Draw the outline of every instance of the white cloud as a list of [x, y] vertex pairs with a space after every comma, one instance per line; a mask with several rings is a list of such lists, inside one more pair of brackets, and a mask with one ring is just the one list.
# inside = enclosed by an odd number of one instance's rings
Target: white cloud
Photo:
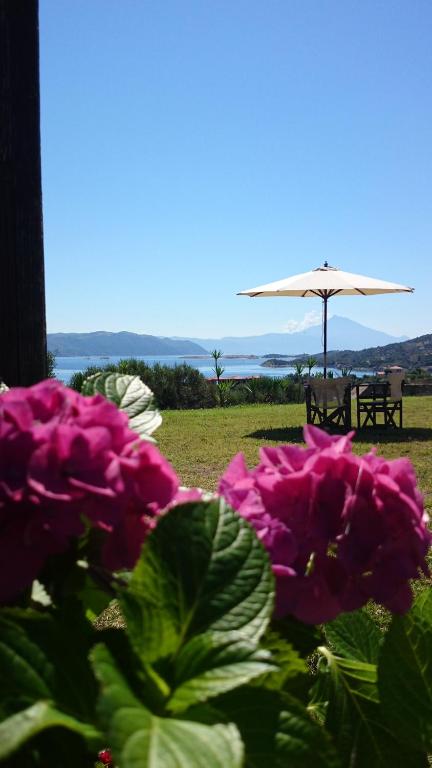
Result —
[[306, 313], [302, 320], [291, 320], [286, 323], [283, 327], [282, 331], [290, 334], [303, 331], [310, 327], [320, 325], [322, 321], [322, 313], [316, 310], [311, 311]]

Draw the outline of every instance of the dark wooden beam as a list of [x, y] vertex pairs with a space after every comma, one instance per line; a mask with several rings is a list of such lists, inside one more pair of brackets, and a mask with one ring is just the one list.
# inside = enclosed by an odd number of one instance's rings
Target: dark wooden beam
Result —
[[10, 386], [32, 384], [46, 377], [46, 333], [41, 179], [38, 9], [38, 0], [0, 0], [0, 377]]

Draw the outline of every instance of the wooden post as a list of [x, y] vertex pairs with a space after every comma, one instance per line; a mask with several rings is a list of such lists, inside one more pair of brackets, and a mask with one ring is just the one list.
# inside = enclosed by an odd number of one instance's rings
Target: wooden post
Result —
[[42, 209], [40, 141], [39, 54], [38, 27], [38, 0], [0, 0], [0, 377], [10, 386], [32, 384], [44, 378], [47, 371]]

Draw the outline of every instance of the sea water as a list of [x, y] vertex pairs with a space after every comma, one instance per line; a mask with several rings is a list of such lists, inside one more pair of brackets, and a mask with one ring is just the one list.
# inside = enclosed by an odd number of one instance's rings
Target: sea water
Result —
[[[267, 358], [256, 358], [231, 357], [220, 359], [219, 364], [225, 369], [222, 378], [237, 377], [246, 377], [265, 376], [275, 378], [279, 378], [295, 372], [295, 367], [291, 366], [272, 368], [261, 366]], [[112, 363], [116, 363], [127, 356], [96, 356], [56, 357], [55, 376], [64, 382], [69, 383], [71, 377], [74, 373], [82, 371], [91, 366], [104, 367]], [[215, 377], [213, 358], [202, 358], [170, 355], [172, 356], [134, 356], [134, 359], [141, 360], [150, 365], [157, 363], [172, 366], [186, 363], [198, 369], [207, 378]], [[358, 376], [370, 375], [373, 371], [351, 371]], [[335, 376], [340, 376], [342, 371], [328, 367], [328, 371], [333, 371]], [[313, 373], [322, 372], [323, 368], [315, 367]]]

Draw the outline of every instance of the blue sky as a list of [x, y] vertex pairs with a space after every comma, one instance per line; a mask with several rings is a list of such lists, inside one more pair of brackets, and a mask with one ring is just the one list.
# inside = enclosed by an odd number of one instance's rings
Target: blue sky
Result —
[[77, 0], [40, 0], [42, 150], [48, 331], [127, 330], [149, 334], [204, 337], [290, 331], [319, 320], [320, 300], [236, 297], [237, 291], [317, 267], [326, 259], [339, 268], [415, 286], [415, 295], [334, 299], [330, 311], [397, 335], [431, 333], [432, 167], [432, 4], [427, 0]]

